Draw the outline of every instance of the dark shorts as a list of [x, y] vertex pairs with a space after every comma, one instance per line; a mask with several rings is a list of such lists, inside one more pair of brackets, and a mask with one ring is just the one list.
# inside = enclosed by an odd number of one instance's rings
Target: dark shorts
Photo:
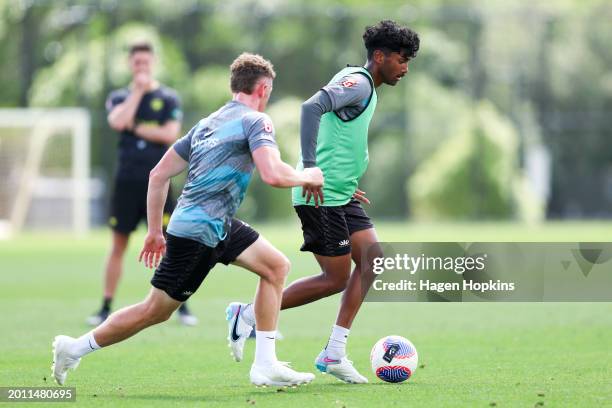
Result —
[[[148, 181], [128, 180], [116, 179], [114, 185], [112, 196], [111, 209], [109, 224], [114, 231], [127, 235], [134, 231], [142, 219], [146, 222], [146, 205], [147, 199]], [[172, 192], [170, 189], [164, 208], [164, 227], [166, 226], [177, 202], [172, 197]]]
[[161, 290], [177, 301], [184, 302], [197, 290], [211, 269], [219, 262], [227, 265], [233, 262], [241, 253], [258, 239], [259, 235], [254, 229], [247, 224], [237, 219], [232, 219], [230, 231], [225, 240], [221, 241], [214, 249], [196, 241], [167, 234], [166, 252], [151, 281], [152, 286]]
[[373, 224], [358, 200], [352, 198], [349, 203], [342, 206], [321, 206], [317, 207], [306, 205], [299, 205], [294, 207], [301, 222], [304, 240], [301, 251], [309, 251], [322, 256], [342, 256], [351, 252], [350, 236], [357, 231], [373, 228]]

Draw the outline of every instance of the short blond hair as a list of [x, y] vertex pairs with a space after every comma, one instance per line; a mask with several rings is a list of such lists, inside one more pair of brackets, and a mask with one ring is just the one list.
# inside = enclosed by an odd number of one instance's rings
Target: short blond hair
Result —
[[259, 55], [245, 52], [240, 55], [234, 60], [230, 66], [231, 77], [230, 82], [231, 90], [235, 93], [242, 92], [247, 94], [251, 94], [257, 81], [262, 77], [266, 77], [274, 79], [276, 75], [272, 63]]

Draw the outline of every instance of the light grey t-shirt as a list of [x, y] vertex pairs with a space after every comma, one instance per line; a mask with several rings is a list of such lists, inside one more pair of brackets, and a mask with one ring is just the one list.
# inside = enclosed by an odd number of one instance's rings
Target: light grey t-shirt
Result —
[[167, 230], [172, 235], [197, 241], [211, 247], [216, 247], [218, 243], [226, 237], [233, 216], [243, 200], [255, 166], [251, 153], [263, 146], [277, 147], [275, 140], [273, 124], [269, 116], [236, 101], [231, 101], [217, 111], [202, 120], [183, 137], [173, 145], [174, 150], [185, 160], [189, 162], [188, 175], [176, 208], [171, 217]]

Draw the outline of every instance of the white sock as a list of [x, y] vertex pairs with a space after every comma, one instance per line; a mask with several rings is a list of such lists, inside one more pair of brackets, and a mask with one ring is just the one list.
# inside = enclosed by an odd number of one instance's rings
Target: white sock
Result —
[[256, 341], [255, 360], [254, 364], [257, 366], [267, 366], [275, 363], [278, 361], [276, 356], [275, 347], [275, 343], [276, 331], [262, 331], [256, 330]]
[[253, 304], [248, 304], [242, 308], [241, 315], [242, 319], [250, 326], [254, 326], [256, 322], [255, 313]]
[[101, 348], [97, 343], [94, 338], [93, 331], [87, 333], [76, 339], [71, 347], [70, 354], [75, 357], [79, 358]]
[[332, 359], [338, 360], [346, 356], [346, 345], [350, 331], [351, 330], [337, 325], [334, 325], [326, 348], [328, 356]]

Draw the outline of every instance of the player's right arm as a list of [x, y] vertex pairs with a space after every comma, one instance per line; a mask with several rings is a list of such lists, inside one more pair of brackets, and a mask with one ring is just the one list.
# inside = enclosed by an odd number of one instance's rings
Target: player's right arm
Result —
[[275, 133], [273, 124], [270, 118], [266, 114], [257, 112], [247, 115], [243, 119], [243, 128], [247, 137], [249, 147], [256, 167], [262, 179], [265, 183], [275, 187], [284, 188], [298, 186], [306, 186], [314, 188], [320, 188], [323, 184], [323, 175], [320, 169], [315, 167], [301, 171], [297, 171], [293, 167], [282, 161], [275, 139]]
[[116, 131], [121, 131], [133, 128], [135, 123], [135, 116], [141, 100], [151, 80], [149, 77], [139, 73], [134, 79], [134, 86], [126, 99], [119, 103], [114, 104], [112, 98], [109, 98], [109, 112], [107, 119], [109, 126]]
[[324, 181], [323, 175], [321, 171], [318, 167], [307, 168], [302, 171], [296, 171], [293, 167], [282, 161], [279, 150], [275, 147], [267, 146], [261, 146], [251, 153], [258, 171], [263, 181], [268, 184], [274, 187], [283, 188], [299, 186], [307, 186], [315, 188], [322, 186]]
[[157, 266], [162, 257], [165, 252], [165, 241], [162, 228], [163, 209], [167, 196], [171, 178], [181, 173], [186, 169], [188, 162], [174, 149], [168, 149], [168, 150], [157, 165], [153, 169], [150, 173], [147, 195], [147, 216], [148, 230], [141, 253], [140, 252], [139, 261], [144, 261], [146, 267], [152, 268]]

